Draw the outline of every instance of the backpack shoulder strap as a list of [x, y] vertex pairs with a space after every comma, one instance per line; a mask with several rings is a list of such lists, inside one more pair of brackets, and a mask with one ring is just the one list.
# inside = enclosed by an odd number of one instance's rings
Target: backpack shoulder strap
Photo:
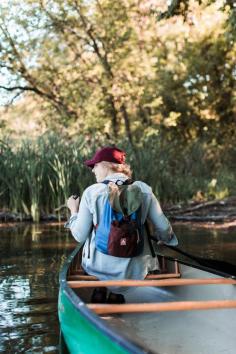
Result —
[[153, 245], [151, 239], [151, 234], [150, 230], [147, 219], [145, 222], [146, 223], [144, 223], [147, 235], [148, 242], [152, 257], [155, 258], [156, 256]]
[[[103, 183], [108, 184], [108, 194], [110, 204], [113, 210], [117, 212], [121, 213], [126, 216], [129, 216], [135, 212], [140, 207], [143, 198], [141, 189], [136, 185], [135, 185], [131, 179], [127, 179], [129, 180], [123, 181], [118, 180], [115, 182], [111, 181], [107, 180], [103, 181]], [[114, 182], [112, 183], [109, 184], [109, 182]]]
[[105, 180], [100, 183], [102, 183], [107, 185], [111, 182], [112, 182], [117, 185], [119, 186], [124, 185], [129, 185], [135, 182], [131, 179], [128, 179], [124, 181], [120, 180], [117, 180], [116, 182], [109, 180]]

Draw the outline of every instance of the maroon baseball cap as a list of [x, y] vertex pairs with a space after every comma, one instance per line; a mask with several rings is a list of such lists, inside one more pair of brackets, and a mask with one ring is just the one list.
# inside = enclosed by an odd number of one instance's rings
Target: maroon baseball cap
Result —
[[91, 168], [93, 168], [95, 164], [104, 161], [111, 162], [119, 164], [121, 164], [125, 163], [125, 159], [126, 153], [118, 148], [116, 147], [104, 147], [97, 151], [91, 160], [87, 160], [85, 161], [85, 165]]

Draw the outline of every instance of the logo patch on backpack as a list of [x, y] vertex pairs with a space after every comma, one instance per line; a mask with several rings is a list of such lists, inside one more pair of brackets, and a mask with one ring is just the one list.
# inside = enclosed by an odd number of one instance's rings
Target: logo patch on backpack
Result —
[[137, 256], [141, 254], [143, 250], [144, 242], [142, 235], [141, 215], [142, 193], [141, 189], [136, 185], [129, 181], [127, 182], [117, 181], [116, 183], [108, 181], [104, 181], [103, 183], [108, 184], [108, 197], [105, 203], [100, 222], [96, 230], [95, 242], [97, 250], [101, 251], [102, 253], [116, 257], [121, 257], [128, 258]]
[[126, 243], [126, 238], [121, 238], [120, 243], [121, 246], [126, 246], [127, 242]]

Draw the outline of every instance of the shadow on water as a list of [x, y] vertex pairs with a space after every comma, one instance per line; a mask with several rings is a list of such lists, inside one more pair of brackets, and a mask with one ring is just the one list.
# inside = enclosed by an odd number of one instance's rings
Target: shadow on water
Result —
[[0, 270], [0, 352], [7, 353], [58, 353], [59, 331], [57, 312], [58, 280], [59, 270], [67, 256], [76, 245], [71, 236], [62, 226], [32, 225], [28, 225], [23, 227], [17, 227], [6, 229], [4, 228], [0, 230], [0, 257], [1, 261]]
[[[59, 331], [57, 312], [58, 280], [60, 268], [67, 256], [76, 245], [70, 233], [61, 226], [37, 225], [29, 225], [22, 227], [4, 228], [0, 230], [0, 257], [1, 261], [0, 270], [0, 352], [7, 353], [58, 353]], [[201, 257], [223, 260], [236, 264], [236, 230], [207, 230], [177, 225], [174, 228], [180, 242], [179, 246], [186, 251]]]

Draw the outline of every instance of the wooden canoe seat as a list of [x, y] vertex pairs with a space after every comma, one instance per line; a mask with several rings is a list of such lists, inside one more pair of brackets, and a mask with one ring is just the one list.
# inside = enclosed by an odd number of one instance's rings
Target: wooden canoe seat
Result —
[[[158, 273], [151, 273], [147, 275], [146, 279], [156, 279], [173, 278], [177, 278], [181, 276], [178, 262], [175, 260], [173, 263], [173, 267], [172, 271], [168, 271], [167, 266], [167, 260], [162, 256], [158, 256], [158, 257], [160, 268], [157, 272]], [[68, 273], [67, 279], [70, 280], [80, 279], [83, 280], [95, 280], [96, 278], [85, 273], [84, 269], [81, 268], [81, 254], [80, 257], [78, 256], [73, 260], [73, 264], [70, 269]], [[89, 277], [91, 278], [85, 278], [85, 276]]]
[[[161, 266], [160, 270], [156, 273], [151, 273], [147, 275], [145, 279], [147, 280], [164, 279], [175, 278], [179, 278], [182, 276], [181, 275], [178, 262], [176, 261], [173, 262], [174, 266], [172, 272], [168, 272], [166, 264], [166, 260], [164, 257], [160, 257], [159, 262]], [[77, 268], [75, 267], [76, 270], [68, 274], [67, 279], [68, 281], [85, 280], [92, 281], [98, 280], [95, 276], [89, 275], [81, 268]]]
[[[163, 279], [176, 278], [180, 278], [181, 276], [181, 274], [179, 273], [168, 273], [166, 274], [151, 274], [147, 275], [145, 279], [148, 280]], [[94, 276], [88, 275], [83, 275], [82, 272], [80, 276], [80, 274], [72, 275], [68, 276], [67, 280], [69, 281], [78, 280], [95, 280], [99, 281], [99, 279]]]

